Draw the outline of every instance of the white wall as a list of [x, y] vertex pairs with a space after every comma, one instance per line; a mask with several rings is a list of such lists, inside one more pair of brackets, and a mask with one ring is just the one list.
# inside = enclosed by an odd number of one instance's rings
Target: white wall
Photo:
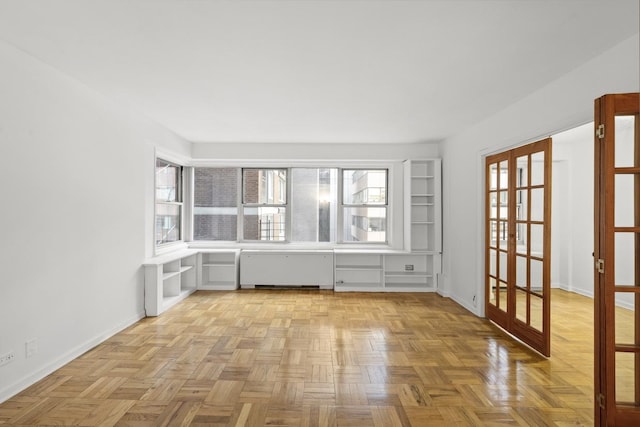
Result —
[[566, 271], [560, 283], [561, 288], [588, 296], [593, 296], [594, 265], [592, 256], [594, 239], [593, 206], [594, 200], [594, 135], [593, 123], [589, 123], [553, 136], [554, 160], [565, 167], [564, 173], [557, 173], [554, 163], [553, 190], [555, 195], [552, 206], [553, 218], [558, 224], [552, 224], [554, 235], [552, 239], [555, 244], [552, 250], [560, 256], [559, 260], [554, 259], [553, 262], [561, 262], [559, 267]]
[[483, 248], [484, 236], [483, 196], [484, 192], [484, 156], [492, 153], [540, 139], [549, 135], [593, 120], [593, 100], [606, 93], [635, 92], [640, 90], [639, 53], [640, 47], [637, 35], [617, 45], [567, 74], [468, 130], [441, 143], [441, 153], [443, 160], [443, 204], [444, 214], [443, 257], [443, 280], [445, 292], [462, 305], [480, 315], [484, 314], [484, 286], [483, 282], [484, 262]]
[[569, 179], [569, 161], [559, 158], [559, 149], [554, 135], [552, 146], [552, 190], [551, 235], [551, 288], [568, 288], [570, 264], [568, 262], [569, 244], [570, 240], [569, 229], [572, 222], [571, 213], [571, 202], [568, 196], [570, 194]]
[[[117, 331], [143, 316], [143, 275], [141, 266], [151, 241], [152, 205], [148, 201], [153, 195], [153, 145], [160, 145], [179, 154], [189, 155], [190, 145], [134, 112], [111, 104], [99, 94], [6, 44], [0, 41], [0, 181], [3, 189], [0, 213], [0, 258], [2, 277], [0, 284], [0, 355], [13, 351], [16, 357], [13, 362], [0, 368], [0, 401], [4, 400]], [[28, 360], [25, 356], [25, 341], [37, 338], [38, 352]]]
[[[555, 161], [553, 182], [554, 198], [552, 207], [554, 220], [559, 222], [557, 229], [554, 222], [553, 250], [560, 258], [557, 265], [551, 268], [566, 270], [567, 275], [558, 281], [561, 288], [591, 297], [594, 295], [594, 260], [592, 255], [594, 239], [593, 205], [594, 201], [594, 126], [592, 122], [553, 136], [554, 156]], [[634, 280], [633, 238], [627, 234], [627, 240], [617, 242], [615, 262], [616, 274], [616, 282], [620, 284], [631, 284]], [[632, 180], [630, 176], [618, 182], [616, 188], [616, 225], [633, 225], [633, 189]], [[623, 126], [616, 126], [616, 146], [623, 159], [633, 159], [633, 126], [631, 121], [627, 121]], [[633, 295], [617, 294], [617, 304], [624, 307], [633, 307]], [[566, 173], [557, 173], [556, 164], [566, 165]], [[621, 147], [625, 148], [626, 152], [622, 152]], [[626, 221], [620, 221], [624, 216]]]

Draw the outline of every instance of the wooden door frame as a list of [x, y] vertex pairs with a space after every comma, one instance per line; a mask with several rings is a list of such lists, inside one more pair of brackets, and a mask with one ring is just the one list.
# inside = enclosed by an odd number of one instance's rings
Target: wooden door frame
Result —
[[[595, 425], [620, 426], [637, 425], [640, 420], [640, 406], [618, 405], [616, 401], [616, 364], [615, 311], [616, 303], [615, 260], [615, 120], [616, 116], [631, 115], [635, 116], [635, 165], [634, 169], [640, 167], [640, 97], [640, 93], [606, 95], [595, 100], [594, 105], [595, 128], [594, 143], [594, 283], [594, 373]], [[640, 344], [640, 334], [638, 326], [640, 319], [640, 262], [635, 261], [635, 345]], [[640, 404], [640, 356], [636, 351], [635, 370], [635, 394], [636, 404]], [[640, 203], [640, 176], [636, 174], [634, 195], [636, 204]], [[635, 234], [636, 257], [640, 256], [640, 234]], [[636, 227], [640, 227], [640, 209], [636, 206], [634, 214]]]
[[[483, 251], [485, 255], [485, 273], [483, 276], [485, 299], [485, 317], [489, 318], [505, 330], [509, 330], [509, 322], [506, 310], [502, 311], [495, 308], [489, 303], [490, 299], [490, 288], [487, 284], [490, 272], [490, 257], [487, 252], [490, 245], [491, 238], [490, 221], [490, 213], [491, 207], [488, 199], [488, 195], [490, 191], [490, 171], [489, 166], [492, 162], [500, 164], [504, 161], [510, 162], [510, 149], [503, 152], [491, 155], [485, 157], [485, 187], [484, 191], [485, 209], [484, 221], [485, 233], [485, 241]], [[499, 277], [500, 263], [500, 252], [498, 249], [497, 254], [496, 272]], [[504, 307], [508, 306], [508, 298], [511, 292], [507, 291], [505, 294], [507, 298], [504, 302]], [[497, 188], [498, 195], [501, 188]]]

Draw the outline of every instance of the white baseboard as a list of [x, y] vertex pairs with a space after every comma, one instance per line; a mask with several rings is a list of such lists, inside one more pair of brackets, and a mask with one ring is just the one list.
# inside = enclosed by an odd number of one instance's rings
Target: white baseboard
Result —
[[473, 314], [477, 316], [480, 316], [478, 307], [474, 307], [473, 304], [469, 304], [466, 300], [454, 294], [453, 294], [449, 296], [451, 299]]
[[47, 364], [35, 372], [26, 376], [14, 383], [0, 389], [0, 403], [4, 402], [55, 371], [108, 339], [114, 335], [132, 325], [145, 317], [143, 311], [132, 318], [109, 330], [72, 349], [55, 360]]
[[573, 287], [569, 288], [570, 287], [563, 286], [562, 289], [568, 292], [572, 292], [586, 297], [593, 298], [594, 298], [594, 295], [593, 290], [589, 290], [578, 288]]

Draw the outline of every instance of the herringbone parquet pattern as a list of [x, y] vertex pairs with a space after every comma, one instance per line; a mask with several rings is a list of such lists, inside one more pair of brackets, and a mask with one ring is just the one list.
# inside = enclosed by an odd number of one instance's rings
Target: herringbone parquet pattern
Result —
[[198, 292], [160, 317], [143, 319], [0, 406], [0, 424], [10, 425], [233, 426], [387, 426], [488, 425], [593, 425], [593, 381], [592, 300], [557, 290], [553, 295], [554, 332], [551, 359], [545, 359], [510, 339], [484, 319], [477, 318], [453, 302], [434, 294], [378, 294], [299, 290], [246, 290], [231, 292]]

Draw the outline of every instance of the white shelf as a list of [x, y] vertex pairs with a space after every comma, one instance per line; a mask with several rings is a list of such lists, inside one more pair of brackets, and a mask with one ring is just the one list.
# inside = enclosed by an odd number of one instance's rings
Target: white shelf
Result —
[[343, 266], [337, 266], [336, 269], [338, 271], [345, 270], [349, 271], [358, 270], [381, 271], [382, 271], [382, 266], [357, 265], [345, 266], [347, 265]]
[[428, 272], [385, 272], [385, 277], [413, 277], [428, 278], [433, 277], [432, 275], [427, 273]]
[[182, 272], [178, 271], [172, 271], [174, 272], [169, 272], [163, 273], [162, 278], [163, 280], [167, 280], [171, 278], [172, 277], [179, 275]]
[[181, 291], [177, 296], [172, 296], [164, 297], [162, 303], [163, 311], [165, 311], [186, 298], [196, 290], [183, 290], [185, 291]]
[[384, 290], [383, 286], [381, 282], [352, 282], [344, 283], [336, 282], [334, 289], [337, 292], [380, 292]]
[[234, 281], [212, 281], [201, 284], [200, 289], [205, 290], [237, 290], [237, 283], [234, 279]]

